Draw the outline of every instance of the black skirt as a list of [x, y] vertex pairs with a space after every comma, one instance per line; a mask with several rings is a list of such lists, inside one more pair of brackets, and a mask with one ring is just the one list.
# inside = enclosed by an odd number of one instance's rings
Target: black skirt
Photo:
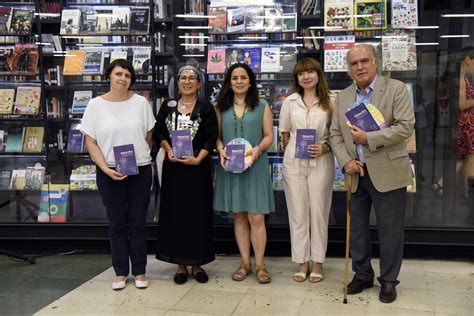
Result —
[[211, 165], [211, 158], [207, 157], [197, 166], [191, 166], [164, 160], [163, 165], [160, 210], [157, 241], [156, 258], [162, 261], [185, 265], [202, 265], [211, 262], [215, 259], [212, 230], [213, 212], [213, 191]]

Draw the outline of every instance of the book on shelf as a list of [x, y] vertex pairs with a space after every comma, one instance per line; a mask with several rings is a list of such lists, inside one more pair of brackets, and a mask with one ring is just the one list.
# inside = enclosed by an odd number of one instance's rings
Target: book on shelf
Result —
[[414, 0], [392, 0], [391, 2], [392, 16], [391, 24], [392, 22], [392, 28], [400, 28], [418, 26], [418, 7], [417, 5], [418, 1]]
[[42, 151], [44, 134], [44, 127], [37, 127], [27, 126], [29, 127], [25, 127], [25, 133], [23, 143], [22, 151], [24, 152], [39, 153]]
[[27, 190], [40, 190], [45, 178], [45, 167], [40, 164], [41, 163], [37, 163], [33, 166], [27, 167], [26, 171], [25, 180], [25, 184], [24, 189]]
[[345, 72], [348, 70], [347, 63], [346, 59], [347, 53], [355, 44], [355, 35], [340, 35], [338, 36], [325, 36], [324, 43], [324, 72]]
[[151, 49], [149, 48], [142, 48], [138, 49], [134, 49], [133, 53], [133, 57], [132, 64], [136, 74], [140, 75], [147, 74], [150, 72], [151, 60]]
[[264, 11], [264, 17], [265, 15], [264, 24], [264, 31], [267, 32], [281, 32], [282, 30], [282, 17], [283, 13], [281, 8], [275, 7], [271, 7], [273, 8], [265, 8]]
[[130, 25], [130, 11], [129, 7], [114, 7], [112, 13], [111, 32], [116, 32], [121, 33], [125, 32], [128, 33]]
[[403, 30], [391, 30], [386, 32], [382, 38], [382, 65], [384, 71], [409, 71], [418, 69], [417, 68], [416, 38], [412, 32]]
[[227, 11], [227, 32], [229, 33], [240, 32], [244, 32], [245, 28], [245, 10], [244, 6], [239, 8], [228, 8]]
[[0, 173], [0, 189], [10, 189], [10, 188], [11, 170], [1, 170]]
[[69, 50], [66, 55], [64, 61], [63, 75], [82, 75], [83, 71], [85, 56], [85, 51], [83, 50]]
[[40, 203], [38, 213], [38, 219], [37, 219], [39, 223], [53, 223], [66, 222], [66, 217], [68, 204], [69, 190], [69, 184], [45, 184], [41, 186]]
[[231, 172], [241, 172], [245, 170], [245, 144], [228, 144], [225, 148], [226, 153], [228, 157], [228, 158], [225, 163], [225, 170]]
[[61, 103], [62, 105], [62, 100], [55, 96], [51, 96], [51, 97], [46, 98], [46, 109], [47, 117], [50, 118], [58, 118], [62, 116], [62, 108]]
[[336, 191], [346, 191], [345, 184], [345, 176], [343, 171], [340, 167], [335, 156], [334, 155], [335, 175], [333, 182], [333, 190]]
[[16, 43], [13, 53], [8, 60], [9, 67], [11, 72], [22, 72], [35, 73], [37, 68], [38, 60], [39, 56], [38, 51], [38, 46], [34, 44], [24, 43]]
[[264, 7], [262, 6], [250, 6], [246, 8], [245, 24], [245, 28], [246, 32], [260, 32], [264, 30], [264, 19], [262, 18], [264, 15]]
[[61, 15], [60, 30], [60, 34], [63, 35], [67, 35], [78, 34], [80, 29], [81, 14], [81, 10], [77, 9], [63, 9]]
[[385, 29], [387, 26], [386, 6], [387, 6], [386, 0], [356, 0], [354, 5], [355, 7], [355, 30], [364, 30]]
[[32, 9], [20, 7], [14, 7], [13, 10], [10, 27], [10, 34], [26, 35], [30, 33], [32, 29], [33, 7]]
[[3, 152], [4, 150], [3, 146], [4, 147], [5, 132], [4, 130], [0, 130], [0, 152]]
[[111, 63], [116, 60], [118, 59], [122, 59], [127, 60], [128, 53], [127, 52], [127, 51], [118, 50], [114, 50], [110, 52], [110, 58], [109, 63]]
[[7, 73], [7, 74], [11, 72], [9, 61], [12, 55], [15, 48], [14, 45], [7, 45], [9, 46], [4, 46], [0, 47], [0, 72], [3, 73]]
[[83, 114], [86, 108], [88, 103], [92, 98], [93, 94], [93, 90], [83, 90], [85, 91], [76, 90], [74, 93], [72, 105], [71, 110], [71, 114]]
[[279, 72], [280, 70], [280, 47], [262, 47], [261, 50], [261, 72]]
[[101, 50], [86, 50], [85, 53], [83, 69], [83, 75], [92, 75], [96, 74], [98, 75], [102, 74], [104, 65], [104, 51], [100, 49]]
[[295, 158], [307, 159], [312, 158], [311, 155], [308, 150], [308, 146], [316, 143], [316, 129], [297, 129], [296, 138]]
[[11, 114], [13, 109], [14, 100], [15, 94], [15, 89], [0, 89], [0, 114]]
[[297, 14], [293, 12], [294, 13], [283, 13], [282, 30], [284, 32], [295, 32], [297, 29]]
[[19, 86], [16, 92], [16, 96], [14, 108], [14, 114], [29, 115], [34, 115], [38, 114], [40, 105], [41, 90], [41, 86]]
[[324, 5], [324, 21], [325, 31], [350, 31], [354, 29], [354, 7], [353, 0], [325, 0]]
[[280, 71], [283, 73], [292, 73], [294, 65], [297, 63], [297, 59], [298, 51], [296, 48], [291, 48], [283, 47], [281, 48], [280, 49]]
[[2, 7], [4, 6], [0, 7], [0, 34], [6, 34], [9, 32], [11, 24], [12, 16], [12, 8], [10, 7]]
[[96, 165], [82, 165], [72, 170], [70, 177], [70, 190], [97, 190], [96, 175]]
[[246, 64], [252, 69], [254, 73], [259, 73], [261, 70], [261, 49], [259, 48], [243, 48], [242, 51], [242, 58], [243, 58], [242, 62]]
[[11, 171], [13, 172], [12, 173], [10, 185], [10, 189], [15, 190], [23, 190], [25, 186], [26, 178], [26, 169], [15, 169]]
[[13, 127], [8, 129], [6, 140], [5, 152], [20, 152], [22, 151], [22, 147], [24, 135], [24, 127]]
[[97, 21], [96, 28], [96, 33], [106, 34], [111, 32], [112, 17], [113, 13], [113, 9], [105, 7], [101, 8], [98, 7], [96, 10]]
[[279, 162], [278, 162], [271, 164], [272, 172], [272, 178], [273, 190], [278, 191], [282, 191], [284, 188], [284, 180], [282, 171], [283, 169], [283, 163]]
[[70, 129], [68, 133], [67, 142], [67, 151], [73, 153], [82, 153], [84, 150], [84, 137], [83, 133], [79, 130], [75, 129]]
[[208, 26], [212, 27], [209, 31], [210, 34], [220, 33], [224, 33], [226, 32], [227, 24], [227, 12], [225, 7], [212, 7], [210, 8], [209, 9], [209, 16], [211, 16], [208, 20]]
[[117, 172], [123, 175], [134, 175], [138, 174], [138, 169], [135, 152], [133, 144], [126, 144], [124, 145], [114, 146], [113, 149]]
[[300, 10], [302, 15], [319, 15], [321, 11], [321, 1], [323, 0], [302, 0], [301, 7], [301, 9]]
[[183, 130], [176, 130], [171, 132], [171, 139], [173, 152], [175, 157], [180, 158], [187, 156], [193, 156], [193, 151], [191, 134], [191, 130], [187, 129]]
[[226, 58], [226, 51], [223, 47], [222, 49], [209, 49], [208, 52], [207, 73], [224, 73], [226, 68], [225, 60]]
[[226, 59], [225, 64], [227, 70], [232, 64], [238, 63], [242, 61], [242, 50], [243, 49], [231, 47], [233, 48], [226, 48]]
[[283, 101], [291, 94], [292, 89], [292, 85], [291, 83], [285, 84], [280, 83], [275, 85], [275, 97], [271, 107], [273, 113], [279, 113], [281, 109]]
[[271, 145], [267, 148], [267, 152], [270, 153], [276, 153], [278, 150], [278, 126], [273, 126], [273, 140]]
[[138, 7], [131, 7], [130, 10], [130, 33], [135, 34], [148, 34], [149, 30], [150, 20], [150, 8], [148, 7], [140, 7], [136, 6]]
[[97, 19], [96, 14], [95, 7], [91, 6], [83, 6], [82, 8], [81, 6], [80, 25], [80, 29], [81, 33], [91, 34], [95, 33], [96, 29]]

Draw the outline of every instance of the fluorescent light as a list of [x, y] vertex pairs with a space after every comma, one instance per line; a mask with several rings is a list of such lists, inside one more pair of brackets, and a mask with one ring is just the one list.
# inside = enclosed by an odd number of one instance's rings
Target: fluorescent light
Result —
[[51, 43], [43, 42], [35, 42], [36, 45], [50, 46], [54, 44]]
[[449, 18], [464, 17], [474, 17], [474, 14], [442, 14], [441, 17]]
[[266, 36], [241, 36], [239, 37], [238, 38], [238, 39], [247, 40], [247, 39], [260, 40], [265, 40], [269, 38]]
[[313, 26], [309, 27], [309, 29], [343, 29], [343, 27], [341, 26]]
[[205, 55], [203, 54], [183, 54], [182, 57], [205, 57]]
[[189, 29], [193, 30], [200, 29], [212, 29], [212, 27], [210, 26], [179, 26], [176, 28], [181, 29]]
[[189, 14], [176, 14], [175, 17], [180, 18], [186, 18], [201, 19], [216, 18], [216, 16], [209, 15], [205, 15]]
[[413, 45], [418, 46], [422, 46], [439, 45], [439, 43], [437, 42], [427, 42], [423, 43], [416, 43]]
[[439, 29], [439, 26], [408, 26], [410, 27], [406, 27], [403, 29]]
[[469, 35], [467, 35], [461, 34], [459, 35], [441, 35], [440, 38], [467, 38], [471, 36]]
[[209, 36], [193, 36], [186, 35], [182, 36], [179, 36], [179, 38], [190, 39], [208, 39], [211, 37]]
[[[371, 17], [374, 15], [370, 14], [362, 14], [360, 15], [354, 15], [354, 17], [359, 18]], [[344, 16], [347, 17], [351, 17], [349, 16]], [[337, 17], [338, 16], [334, 17], [337, 18]]]
[[36, 16], [45, 17], [58, 17], [61, 15], [58, 13], [36, 13], [35, 11], [34, 15]]
[[182, 43], [179, 45], [184, 46], [207, 46], [207, 44], [201, 43], [194, 43], [196, 44], [188, 43]]
[[299, 36], [297, 37], [295, 38], [297, 39], [324, 39], [324, 36]]

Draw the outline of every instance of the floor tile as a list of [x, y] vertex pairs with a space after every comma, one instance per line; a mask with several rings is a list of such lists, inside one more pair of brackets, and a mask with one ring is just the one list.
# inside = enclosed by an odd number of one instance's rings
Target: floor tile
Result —
[[304, 299], [268, 295], [252, 294], [247, 294], [242, 300], [232, 315], [298, 315], [298, 310]]
[[434, 291], [446, 292], [459, 293], [470, 293], [474, 301], [474, 275], [470, 276], [465, 276], [457, 274], [435, 273], [426, 272], [424, 278], [426, 281], [428, 288]]
[[388, 304], [380, 302], [379, 298], [380, 286], [374, 286], [376, 287], [366, 290], [368, 297], [368, 306], [373, 306], [383, 308], [396, 308], [414, 310], [421, 311], [425, 311], [434, 312], [434, 298], [430, 290], [425, 290], [404, 288], [403, 286], [397, 286], [397, 299], [392, 303]]
[[245, 294], [233, 292], [199, 289], [193, 289], [183, 296], [181, 300], [171, 307], [172, 310], [192, 312], [225, 315], [229, 315], [233, 312], [244, 296]]
[[452, 274], [463, 275], [474, 275], [474, 262], [464, 261], [458, 261], [436, 260], [421, 260], [423, 267], [425, 272], [440, 273]]
[[343, 304], [342, 300], [336, 303], [326, 301], [309, 299], [305, 299], [299, 309], [298, 315], [304, 316], [309, 315], [307, 316], [322, 315], [320, 316], [329, 315], [335, 315], [362, 316], [366, 314], [366, 305]]

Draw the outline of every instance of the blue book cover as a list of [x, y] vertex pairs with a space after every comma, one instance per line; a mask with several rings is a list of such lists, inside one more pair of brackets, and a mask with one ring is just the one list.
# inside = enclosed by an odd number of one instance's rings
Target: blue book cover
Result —
[[134, 175], [139, 173], [133, 144], [126, 144], [128, 145], [115, 146], [113, 147], [116, 165], [116, 170], [123, 175]]
[[246, 169], [245, 168], [245, 144], [228, 144], [225, 149], [228, 159], [226, 162], [225, 166], [226, 171], [237, 172], [241, 172]]
[[244, 63], [251, 67], [252, 70], [257, 73], [260, 73], [261, 69], [261, 49], [259, 48], [244, 48], [243, 50], [242, 48], [242, 53], [243, 63]]
[[171, 136], [172, 146], [175, 157], [180, 158], [184, 157], [185, 156], [193, 156], [193, 152], [191, 134], [191, 130], [177, 130], [171, 132]]
[[367, 107], [364, 103], [359, 103], [351, 108], [345, 113], [346, 117], [350, 123], [367, 132], [381, 130], [378, 124], [372, 115]]
[[70, 152], [75, 153], [79, 153], [83, 152], [84, 144], [84, 136], [80, 130], [78, 130], [70, 129], [68, 133], [67, 146], [67, 151]]
[[6, 139], [6, 143], [5, 152], [21, 152], [22, 150], [23, 145], [24, 129], [23, 127], [15, 127], [8, 130], [8, 134]]
[[306, 159], [312, 158], [310, 154], [307, 149], [308, 145], [312, 145], [316, 143], [316, 130], [314, 129], [297, 129], [296, 139], [296, 143], [295, 158], [299, 158]]

